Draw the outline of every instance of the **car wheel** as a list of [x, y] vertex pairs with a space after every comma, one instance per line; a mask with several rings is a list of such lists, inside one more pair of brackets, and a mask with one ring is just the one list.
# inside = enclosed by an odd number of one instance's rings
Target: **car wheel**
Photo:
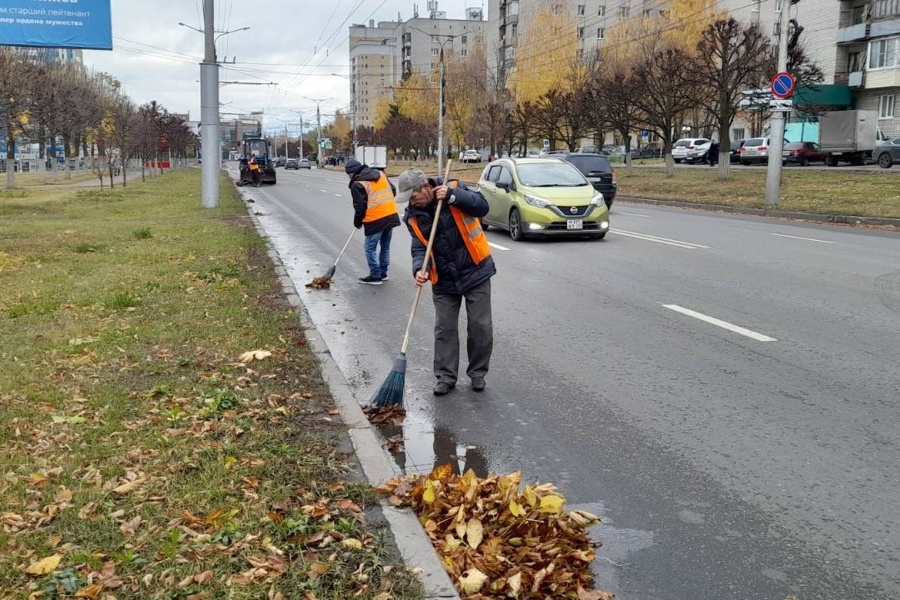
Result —
[[809, 165], [809, 163], [808, 159], [804, 157], [804, 158], [801, 159], [800, 165], [803, 167], [805, 167]]
[[749, 161], [741, 159], [740, 162], [743, 166], [749, 166], [751, 163]]
[[513, 208], [510, 213], [509, 218], [509, 230], [510, 236], [513, 241], [524, 241], [524, 236], [521, 217], [519, 210], [517, 208]]
[[682, 159], [673, 159], [676, 164], [680, 164], [682, 161]]
[[880, 154], [877, 160], [879, 167], [886, 169], [892, 167], [892, 158], [890, 154], [885, 152]]

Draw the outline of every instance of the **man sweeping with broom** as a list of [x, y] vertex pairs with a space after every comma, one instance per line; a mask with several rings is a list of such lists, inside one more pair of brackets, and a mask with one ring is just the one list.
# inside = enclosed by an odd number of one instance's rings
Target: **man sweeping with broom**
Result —
[[[466, 300], [468, 373], [472, 389], [479, 392], [485, 389], [485, 377], [488, 371], [493, 345], [490, 278], [497, 272], [479, 219], [488, 213], [488, 202], [481, 193], [467, 189], [464, 184], [453, 181], [445, 183], [442, 178], [428, 178], [420, 169], [408, 169], [399, 176], [397, 200], [409, 202], [404, 219], [412, 235], [411, 249], [415, 284], [420, 287], [431, 280], [436, 319], [435, 326], [434, 374], [437, 380], [432, 392], [439, 397], [455, 388], [458, 376], [460, 343], [458, 326], [461, 303]], [[433, 226], [436, 230], [432, 248], [431, 265], [423, 271], [427, 245]], [[446, 204], [435, 222], [436, 208], [440, 200]]]

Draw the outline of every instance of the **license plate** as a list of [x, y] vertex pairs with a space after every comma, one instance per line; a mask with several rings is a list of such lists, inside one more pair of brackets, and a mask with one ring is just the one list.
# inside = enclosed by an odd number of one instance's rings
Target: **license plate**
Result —
[[579, 230], [583, 229], [583, 221], [579, 219], [567, 219], [567, 230]]
[[844, 153], [840, 152], [834, 152], [831, 154], [836, 155], [841, 155]]

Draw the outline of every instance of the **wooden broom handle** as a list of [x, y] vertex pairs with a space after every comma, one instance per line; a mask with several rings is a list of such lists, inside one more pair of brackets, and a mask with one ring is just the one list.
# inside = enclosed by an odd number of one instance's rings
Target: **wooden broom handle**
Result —
[[[430, 234], [426, 247], [425, 257], [421, 271], [427, 271], [440, 214], [442, 208], [443, 200], [438, 200]], [[417, 286], [417, 289], [408, 322], [401, 350], [401, 354], [406, 354], [408, 346], [411, 327], [417, 310], [423, 286]], [[442, 184], [447, 185], [452, 160], [448, 159]]]

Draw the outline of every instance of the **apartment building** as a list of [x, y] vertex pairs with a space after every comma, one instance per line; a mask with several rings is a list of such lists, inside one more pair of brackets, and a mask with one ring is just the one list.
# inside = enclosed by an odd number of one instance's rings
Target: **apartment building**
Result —
[[900, 0], [839, 0], [841, 9], [839, 25], [836, 36], [837, 54], [836, 81], [846, 84], [852, 90], [855, 108], [877, 111], [879, 115], [879, 129], [889, 137], [900, 137], [900, 107], [895, 107], [897, 97], [900, 92]]
[[428, 12], [420, 17], [416, 9], [412, 18], [405, 21], [388, 21], [351, 26], [349, 38], [350, 72], [349, 83], [351, 103], [351, 112], [355, 114], [356, 126], [374, 126], [378, 101], [384, 97], [390, 98], [394, 87], [411, 73], [431, 74], [439, 67], [440, 51], [466, 57], [483, 34], [485, 25], [482, 8], [467, 8], [464, 19], [447, 19], [446, 12], [438, 10], [438, 0], [432, 0], [427, 3]]

